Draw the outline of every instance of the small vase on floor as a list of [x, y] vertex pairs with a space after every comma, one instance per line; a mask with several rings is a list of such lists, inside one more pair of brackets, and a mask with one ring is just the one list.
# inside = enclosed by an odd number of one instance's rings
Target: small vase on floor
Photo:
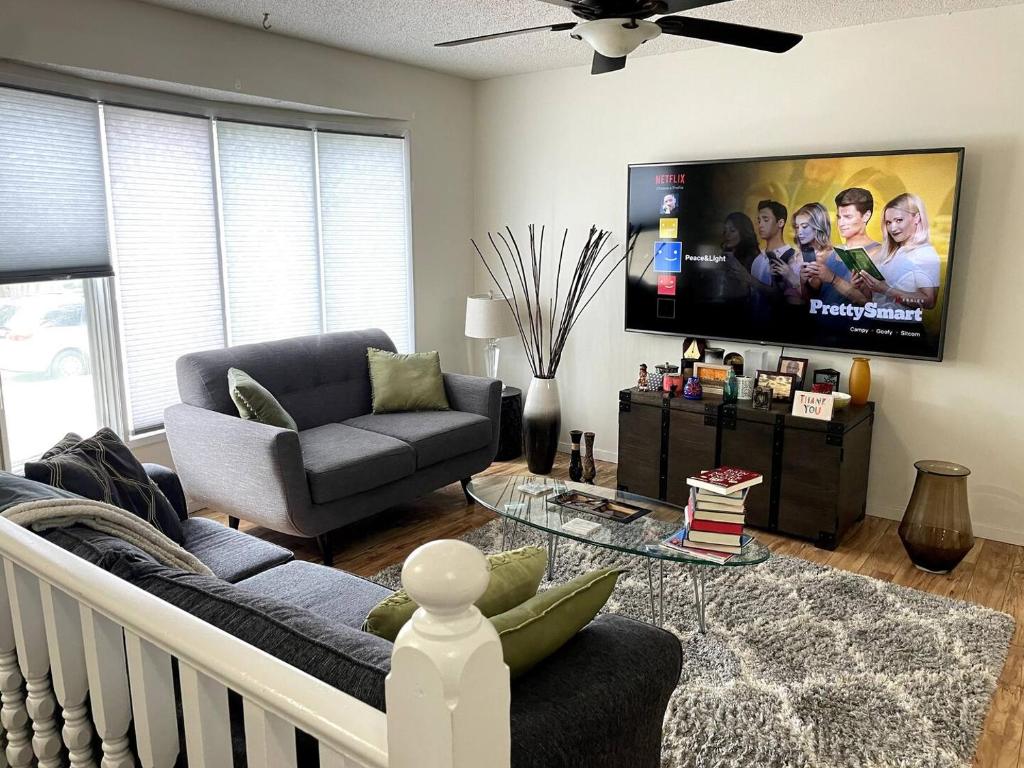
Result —
[[581, 459], [580, 446], [581, 437], [583, 433], [579, 430], [570, 430], [571, 446], [571, 451], [569, 469], [569, 478], [574, 482], [579, 482], [583, 476], [583, 464]]
[[553, 378], [536, 377], [532, 379], [526, 398], [523, 415], [524, 443], [528, 466], [531, 473], [542, 475], [549, 474], [553, 466], [561, 427], [560, 402], [557, 381]]
[[856, 406], [867, 404], [871, 385], [871, 374], [869, 358], [863, 357], [855, 357], [849, 375], [851, 403]]
[[593, 484], [596, 474], [596, 470], [593, 453], [593, 446], [595, 437], [595, 433], [587, 431], [584, 435], [585, 446], [582, 461], [582, 476], [585, 483]]

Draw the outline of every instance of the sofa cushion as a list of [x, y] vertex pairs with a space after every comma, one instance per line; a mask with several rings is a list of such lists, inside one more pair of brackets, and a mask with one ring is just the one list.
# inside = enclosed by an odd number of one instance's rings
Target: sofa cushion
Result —
[[216, 578], [188, 573], [153, 562], [121, 558], [107, 563], [107, 570], [158, 597], [340, 690], [380, 710], [384, 709], [384, 682], [390, 667], [392, 644], [374, 636], [341, 624], [333, 624], [289, 603], [243, 589]]
[[[486, 592], [474, 603], [485, 617], [492, 617], [510, 610], [535, 596], [547, 565], [547, 553], [542, 547], [529, 546], [518, 549], [490, 554], [487, 558], [490, 572], [490, 577]], [[369, 611], [362, 625], [363, 629], [393, 642], [402, 628], [412, 617], [419, 606], [403, 588], [386, 597]]]
[[373, 606], [393, 593], [390, 589], [352, 574], [317, 564], [301, 561], [292, 561], [239, 582], [237, 586], [241, 589], [263, 596], [277, 599], [308, 611], [331, 624], [344, 625], [358, 629]]
[[18, 504], [46, 499], [83, 498], [77, 494], [17, 475], [6, 472], [0, 470], [0, 512]]
[[398, 439], [412, 446], [415, 451], [417, 468], [427, 467], [453, 457], [487, 446], [491, 442], [492, 426], [488, 418], [475, 414], [449, 410], [445, 411], [426, 411], [362, 415], [348, 420], [343, 424]]
[[445, 389], [438, 351], [403, 354], [371, 348], [367, 352], [372, 398], [372, 413], [432, 410], [450, 410]]
[[270, 392], [246, 372], [232, 367], [227, 372], [227, 384], [229, 392], [241, 418], [285, 429], [297, 431], [297, 426], [294, 420]]
[[300, 432], [299, 441], [312, 499], [316, 503], [326, 503], [389, 483], [414, 473], [416, 466], [415, 452], [410, 445], [386, 435], [339, 424], [329, 424]]
[[217, 577], [232, 583], [240, 581], [261, 572], [292, 560], [294, 556], [290, 550], [228, 527], [208, 518], [194, 517], [182, 522], [184, 538], [183, 547], [210, 568]]
[[113, 535], [80, 525], [53, 529], [40, 533], [44, 538], [81, 558], [106, 569], [111, 561], [127, 557], [156, 563], [155, 558], [132, 544]]
[[612, 593], [621, 569], [606, 568], [582, 575], [538, 594], [510, 610], [490, 618], [500, 638], [505, 662], [509, 668], [511, 677], [516, 678], [528, 671], [564, 645], [578, 632], [590, 623], [607, 601]]
[[125, 443], [110, 428], [103, 428], [90, 438], [74, 442], [70, 434], [50, 451], [46, 460], [25, 463], [25, 477], [66, 490], [94, 501], [104, 502], [131, 512], [155, 527], [178, 544], [182, 544], [183, 538], [179, 517], [173, 506], [151, 479]]

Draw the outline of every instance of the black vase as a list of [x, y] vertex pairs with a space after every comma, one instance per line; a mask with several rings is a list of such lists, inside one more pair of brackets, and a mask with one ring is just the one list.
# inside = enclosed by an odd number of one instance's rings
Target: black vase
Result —
[[546, 475], [551, 471], [557, 451], [561, 425], [560, 404], [557, 383], [553, 378], [534, 377], [528, 391], [523, 413], [524, 445], [529, 469], [532, 474]]
[[571, 451], [569, 469], [569, 478], [574, 482], [580, 482], [583, 476], [583, 465], [580, 447], [580, 442], [582, 435], [582, 431], [578, 430], [570, 430], [571, 446]]

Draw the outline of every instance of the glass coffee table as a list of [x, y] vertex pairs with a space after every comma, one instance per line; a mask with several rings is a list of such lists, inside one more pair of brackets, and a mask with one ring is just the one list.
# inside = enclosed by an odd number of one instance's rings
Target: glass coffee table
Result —
[[[648, 578], [652, 623], [660, 626], [664, 620], [664, 574], [666, 561], [688, 567], [692, 581], [696, 614], [700, 633], [706, 633], [705, 569], [745, 567], [763, 562], [771, 556], [769, 550], [755, 539], [748, 542], [741, 553], [720, 564], [661, 546], [662, 542], [684, 526], [684, 509], [679, 507], [638, 495], [597, 486], [561, 481], [541, 476], [516, 475], [512, 476], [488, 476], [471, 479], [466, 488], [468, 494], [479, 503], [498, 514], [502, 520], [503, 549], [513, 544], [520, 525], [525, 525], [547, 534], [549, 581], [553, 576], [559, 540], [564, 538], [644, 558]], [[566, 490], [576, 490], [652, 511], [629, 522], [620, 522], [598, 515], [549, 503], [549, 499]], [[563, 529], [565, 524], [576, 518], [596, 522], [600, 526], [586, 534]], [[525, 492], [519, 487], [529, 483], [543, 485], [547, 491], [535, 494]]]

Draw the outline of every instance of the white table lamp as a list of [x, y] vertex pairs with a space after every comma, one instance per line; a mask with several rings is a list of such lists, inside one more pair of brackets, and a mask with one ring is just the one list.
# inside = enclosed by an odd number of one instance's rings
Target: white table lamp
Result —
[[498, 339], [518, 335], [518, 329], [506, 300], [488, 293], [467, 297], [466, 311], [465, 336], [471, 338], [486, 339], [485, 352], [486, 375], [492, 378], [498, 378], [497, 374], [500, 350]]

